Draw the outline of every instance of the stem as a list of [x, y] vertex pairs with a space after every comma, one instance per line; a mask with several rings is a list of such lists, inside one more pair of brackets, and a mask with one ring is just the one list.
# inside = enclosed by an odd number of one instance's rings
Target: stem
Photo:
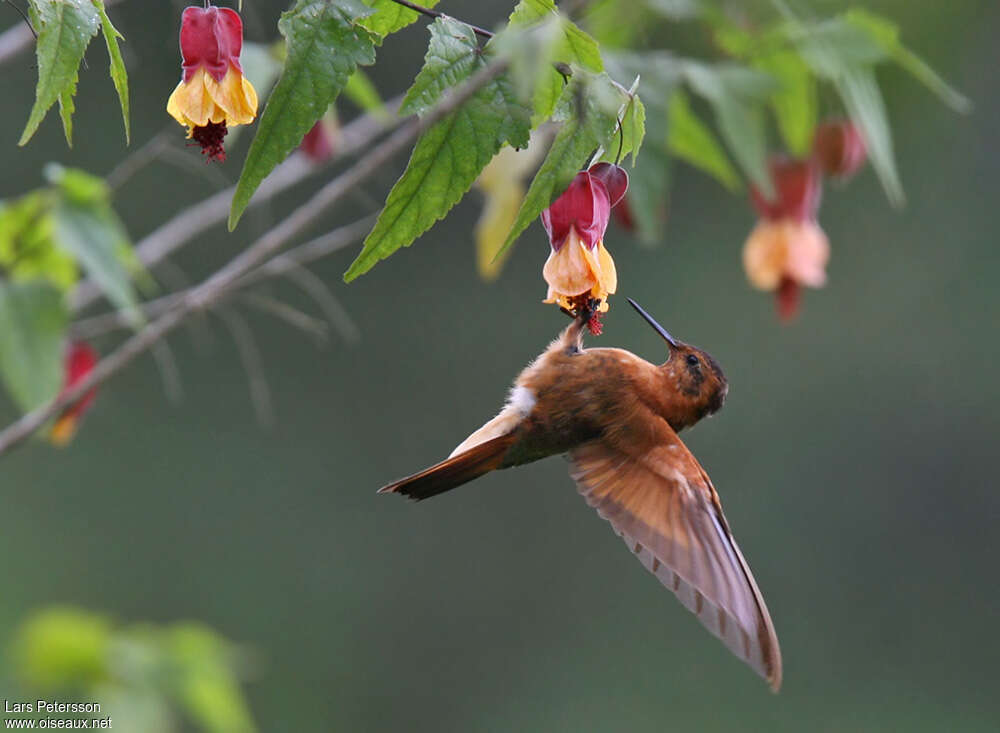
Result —
[[[309, 263], [340, 250], [364, 237], [371, 229], [376, 217], [372, 215], [346, 225], [273, 257], [248, 274], [232, 287], [227, 297], [263, 280], [285, 275]], [[69, 327], [72, 340], [89, 339], [117, 330], [130, 327], [131, 323], [123, 311], [110, 311], [105, 313], [76, 321]], [[149, 319], [155, 319], [174, 308], [190, 295], [194, 287], [162, 296], [144, 303], [140, 306], [145, 317]]]
[[190, 315], [210, 307], [219, 301], [245, 276], [274, 255], [293, 237], [299, 234], [332, 205], [357, 188], [361, 183], [380, 170], [428, 128], [453, 112], [487, 84], [507, 69], [507, 61], [498, 61], [480, 70], [457, 89], [450, 92], [425, 116], [401, 127], [341, 175], [331, 181], [285, 219], [203, 282], [186, 293], [179, 304], [123, 343], [119, 348], [100, 361], [87, 377], [45, 406], [26, 414], [0, 432], [0, 456], [28, 438], [54, 417], [122, 369], [172, 331]]
[[31, 23], [27, 13], [18, 6], [14, 4], [13, 0], [6, 0], [6, 3], [12, 7], [22, 18], [27, 26], [33, 37], [37, 40], [37, 34]]
[[[451, 17], [441, 12], [415, 4], [406, 0], [391, 0], [397, 4], [403, 6], [423, 15], [434, 18]], [[470, 27], [476, 35], [486, 39], [490, 39], [494, 37], [493, 33], [484, 29], [463, 21], [459, 21]]]

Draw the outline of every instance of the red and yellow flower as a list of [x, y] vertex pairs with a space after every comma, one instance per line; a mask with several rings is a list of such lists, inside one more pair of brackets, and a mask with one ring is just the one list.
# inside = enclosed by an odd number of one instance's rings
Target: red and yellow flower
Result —
[[168, 100], [167, 112], [188, 129], [188, 137], [195, 140], [209, 159], [225, 160], [223, 141], [229, 126], [248, 124], [255, 119], [258, 103], [257, 94], [250, 82], [244, 78], [239, 59], [242, 47], [243, 35], [242, 21], [234, 9], [192, 6], [183, 10], [180, 35], [183, 74], [182, 79]]
[[[584, 308], [600, 314], [608, 310], [607, 298], [617, 290], [617, 275], [614, 262], [603, 243], [612, 207], [622, 199], [628, 187], [628, 177], [624, 169], [609, 163], [598, 163], [586, 171], [578, 173], [566, 191], [542, 213], [541, 219], [550, 241], [551, 251], [543, 270], [543, 276], [549, 287], [545, 303], [554, 303], [576, 314]], [[599, 332], [600, 325], [596, 318], [591, 323], [591, 331]]]
[[[64, 381], [60, 396], [67, 393], [91, 373], [98, 362], [97, 352], [86, 342], [74, 342], [68, 347], [64, 360]], [[83, 416], [95, 401], [97, 390], [95, 388], [90, 390], [75, 403], [64, 410], [57, 418], [49, 434], [50, 441], [58, 447], [66, 446], [73, 438]]]
[[746, 242], [743, 252], [743, 263], [749, 281], [756, 288], [775, 292], [777, 309], [782, 320], [788, 320], [797, 313], [801, 298], [801, 286], [820, 288], [826, 283], [825, 269], [830, 253], [828, 240], [816, 220], [821, 192], [820, 174], [814, 161], [798, 160], [777, 156], [770, 159], [770, 172], [775, 191], [774, 197], [769, 199], [754, 188], [751, 192], [752, 201], [761, 218]]

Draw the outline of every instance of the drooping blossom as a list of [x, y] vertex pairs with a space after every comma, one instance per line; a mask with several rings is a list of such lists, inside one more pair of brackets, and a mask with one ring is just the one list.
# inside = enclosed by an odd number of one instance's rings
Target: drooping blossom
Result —
[[768, 162], [775, 195], [769, 198], [755, 188], [751, 192], [752, 203], [761, 217], [744, 246], [743, 263], [749, 281], [756, 288], [775, 292], [777, 309], [781, 320], [789, 320], [797, 313], [801, 298], [801, 286], [821, 288], [827, 279], [825, 269], [830, 253], [828, 240], [816, 220], [821, 194], [821, 180], [816, 162], [775, 156]]
[[612, 207], [622, 199], [628, 187], [628, 175], [620, 166], [599, 162], [586, 171], [578, 173], [565, 192], [542, 213], [541, 219], [550, 241], [551, 251], [543, 270], [543, 276], [549, 286], [545, 303], [554, 303], [574, 314], [589, 311], [594, 314], [589, 327], [593, 333], [600, 333], [599, 314], [608, 311], [607, 297], [617, 290], [617, 275], [614, 263], [603, 242]]
[[258, 99], [252, 84], [244, 78], [240, 60], [243, 38], [242, 21], [236, 11], [228, 8], [190, 6], [183, 11], [180, 34], [180, 46], [183, 59], [182, 79], [168, 100], [167, 112], [188, 129], [188, 136], [200, 145], [209, 160], [225, 161], [224, 139], [229, 127], [251, 123], [256, 115]]
[[[67, 393], [91, 373], [99, 360], [97, 352], [86, 342], [73, 342], [67, 349], [64, 360], [64, 381], [60, 396]], [[76, 402], [68, 407], [56, 418], [49, 435], [51, 442], [60, 447], [64, 446], [72, 440], [86, 411], [90, 409], [96, 398], [97, 388], [90, 390]]]

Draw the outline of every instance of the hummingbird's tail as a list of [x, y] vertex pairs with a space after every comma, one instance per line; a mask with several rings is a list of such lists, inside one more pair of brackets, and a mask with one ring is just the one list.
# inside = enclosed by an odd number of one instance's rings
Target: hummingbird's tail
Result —
[[378, 493], [399, 493], [419, 501], [453, 489], [491, 471], [503, 467], [504, 456], [517, 439], [512, 432], [485, 441], [422, 471], [381, 488]]

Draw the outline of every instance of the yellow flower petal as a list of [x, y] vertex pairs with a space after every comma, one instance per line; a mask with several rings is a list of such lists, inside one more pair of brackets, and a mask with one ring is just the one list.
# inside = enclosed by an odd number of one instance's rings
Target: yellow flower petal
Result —
[[575, 296], [586, 292], [600, 284], [588, 259], [586, 249], [574, 227], [559, 251], [552, 251], [543, 269], [543, 276], [549, 287], [549, 295], [545, 302], [556, 302], [557, 296]]
[[616, 292], [617, 288], [617, 274], [614, 262], [610, 254], [603, 244], [603, 240], [600, 240], [597, 248], [603, 276], [603, 286], [608, 294], [612, 294]]
[[206, 74], [204, 69], [198, 69], [189, 81], [181, 81], [168, 99], [167, 112], [181, 124], [190, 127], [206, 126], [217, 109], [203, 82]]
[[593, 297], [604, 300], [607, 295], [616, 291], [617, 287], [617, 274], [613, 260], [603, 244], [603, 240], [599, 240], [597, 246], [592, 250], [584, 248], [584, 254], [596, 281], [592, 289]]
[[830, 253], [828, 240], [816, 222], [810, 220], [802, 221], [786, 218], [777, 220], [759, 222], [746, 242], [743, 253], [744, 266], [749, 280], [753, 286], [765, 290], [775, 290], [785, 275], [800, 284], [816, 288], [825, 284], [826, 274], [825, 269]]
[[220, 122], [224, 120], [228, 126], [242, 125], [251, 123], [256, 115], [258, 101], [256, 92], [250, 82], [234, 67], [230, 66], [221, 82], [216, 81], [210, 74], [204, 74], [204, 83], [208, 93], [222, 113], [221, 119], [212, 119], [213, 122]]
[[256, 115], [258, 99], [252, 84], [234, 67], [230, 67], [221, 82], [216, 81], [204, 68], [199, 68], [189, 81], [181, 81], [168, 99], [167, 112], [181, 124], [189, 127], [189, 138], [193, 127], [205, 127], [209, 122], [218, 123], [224, 122], [230, 127], [252, 122]]
[[764, 290], [772, 290], [777, 287], [784, 272], [784, 267], [787, 256], [786, 238], [782, 221], [761, 220], [756, 226], [745, 244], [743, 252], [743, 264], [749, 281], [754, 287]]
[[786, 274], [798, 283], [815, 288], [822, 287], [826, 281], [826, 265], [829, 259], [830, 249], [827, 237], [815, 222], [808, 221], [804, 222], [796, 222], [793, 233], [788, 242], [788, 257], [785, 267]]

